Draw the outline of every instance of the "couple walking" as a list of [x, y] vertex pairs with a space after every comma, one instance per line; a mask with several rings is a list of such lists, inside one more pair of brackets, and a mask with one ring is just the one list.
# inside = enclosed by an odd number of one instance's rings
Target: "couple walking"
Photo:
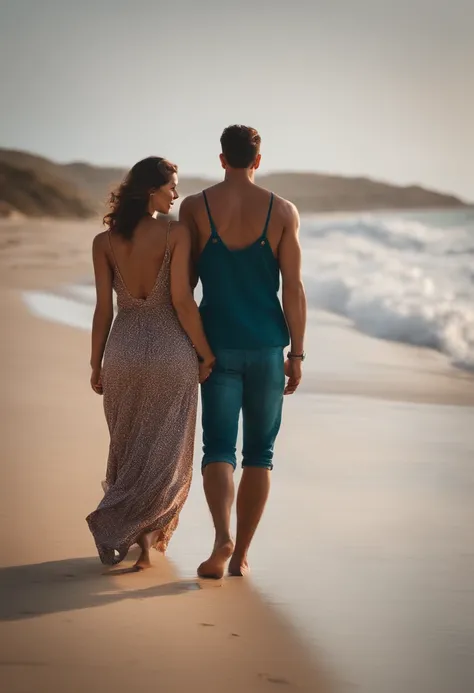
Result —
[[[260, 136], [253, 128], [237, 125], [226, 128], [221, 136], [223, 181], [198, 195], [187, 197], [180, 206], [179, 222], [169, 222], [155, 213], [168, 214], [178, 196], [177, 166], [164, 159], [152, 156], [136, 164], [110, 199], [110, 211], [103, 220], [107, 229], [93, 240], [93, 254], [97, 299], [92, 332], [91, 387], [102, 396], [111, 440], [102, 502], [87, 518], [102, 563], [112, 566], [124, 559], [130, 547], [137, 543], [142, 551], [135, 567], [140, 570], [150, 565], [150, 548], [165, 552], [191, 484], [199, 382], [201, 386], [203, 441], [202, 473], [205, 493], [215, 527], [215, 543], [209, 558], [198, 567], [200, 577], [222, 578], [227, 565], [230, 575], [243, 575], [248, 571], [247, 552], [268, 498], [275, 440], [280, 428], [284, 394], [293, 394], [301, 381], [306, 304], [302, 282], [298, 211], [291, 203], [254, 184], [254, 173], [260, 163]], [[237, 497], [237, 528], [235, 545], [230, 530], [239, 413], [243, 416], [243, 471]], [[193, 297], [193, 290], [200, 279], [204, 296], [198, 309]], [[118, 313], [113, 323], [113, 289], [117, 297]], [[278, 297], [281, 273], [283, 310]], [[285, 361], [284, 349], [292, 342]]]

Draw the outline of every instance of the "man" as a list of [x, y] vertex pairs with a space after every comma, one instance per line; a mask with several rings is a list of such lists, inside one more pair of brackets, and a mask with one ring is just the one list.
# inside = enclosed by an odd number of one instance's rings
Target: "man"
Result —
[[[248, 572], [247, 553], [269, 495], [274, 445], [281, 423], [283, 395], [295, 392], [301, 380], [306, 316], [306, 301], [301, 275], [301, 255], [299, 241], [299, 215], [293, 204], [254, 184], [254, 175], [260, 164], [260, 136], [255, 129], [238, 124], [225, 129], [221, 137], [221, 164], [226, 173], [223, 181], [199, 194], [188, 197], [181, 205], [180, 218], [190, 229], [193, 242], [193, 259], [204, 292], [200, 309], [205, 331], [216, 358], [215, 370], [202, 386], [203, 462], [204, 489], [215, 527], [215, 543], [210, 558], [199, 566], [198, 574], [202, 577], [220, 579], [229, 560], [229, 574], [240, 577]], [[243, 471], [237, 498], [237, 529], [235, 546], [230, 531], [230, 518], [234, 497], [233, 473], [236, 466], [236, 442], [240, 412], [243, 416]], [[283, 311], [278, 298], [280, 272], [282, 279]], [[291, 337], [291, 346], [285, 363], [283, 352]]]

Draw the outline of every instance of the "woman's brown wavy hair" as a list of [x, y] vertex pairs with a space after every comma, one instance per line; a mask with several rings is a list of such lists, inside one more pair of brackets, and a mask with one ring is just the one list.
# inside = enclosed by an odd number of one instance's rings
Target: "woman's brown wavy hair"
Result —
[[130, 240], [139, 221], [148, 214], [148, 206], [150, 193], [168, 183], [173, 173], [177, 173], [177, 166], [162, 157], [147, 157], [134, 165], [118, 188], [110, 194], [109, 201], [110, 210], [103, 218], [104, 225], [111, 231], [120, 235], [125, 239]]

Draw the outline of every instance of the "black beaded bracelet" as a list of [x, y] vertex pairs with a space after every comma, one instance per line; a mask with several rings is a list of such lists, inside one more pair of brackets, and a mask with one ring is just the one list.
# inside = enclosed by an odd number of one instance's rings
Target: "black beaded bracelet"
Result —
[[306, 355], [304, 351], [302, 354], [293, 354], [292, 352], [288, 352], [287, 354], [287, 358], [290, 360], [294, 359], [298, 359], [302, 361], [304, 361], [306, 357]]

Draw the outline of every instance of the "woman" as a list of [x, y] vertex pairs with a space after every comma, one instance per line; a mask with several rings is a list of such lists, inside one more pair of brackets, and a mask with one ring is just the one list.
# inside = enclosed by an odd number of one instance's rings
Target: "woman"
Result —
[[[105, 231], [93, 240], [93, 255], [97, 300], [92, 329], [91, 387], [98, 394], [103, 394], [105, 414], [110, 434], [110, 445], [103, 499], [96, 510], [86, 517], [102, 562], [111, 566], [123, 560], [131, 546], [136, 543], [142, 548], [136, 569], [150, 567], [150, 547], [164, 552], [175, 529], [191, 483], [198, 385], [210, 375], [214, 359], [203, 330], [197, 306], [193, 299], [189, 277], [191, 244], [188, 230], [183, 225], [155, 217], [156, 213], [168, 214], [177, 198], [177, 167], [163, 158], [149, 157], [136, 164], [110, 199], [110, 211], [104, 218]], [[113, 288], [117, 296], [118, 313], [112, 328], [113, 314]]]

